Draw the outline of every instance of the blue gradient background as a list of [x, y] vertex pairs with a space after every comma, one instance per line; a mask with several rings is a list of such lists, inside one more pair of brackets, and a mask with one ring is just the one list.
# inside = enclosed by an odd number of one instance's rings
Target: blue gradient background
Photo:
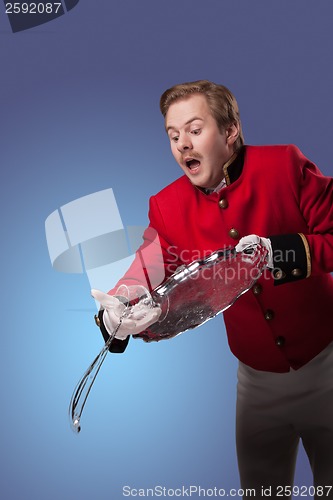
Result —
[[[332, 131], [333, 45], [331, 0], [310, 4], [300, 0], [177, 1], [161, 2], [154, 0], [93, 1], [81, 0], [76, 8], [53, 22], [13, 35], [1, 4], [0, 36], [1, 204], [2, 235], [1, 243], [2, 312], [1, 385], [1, 496], [5, 499], [122, 499], [122, 485], [145, 489], [158, 484], [171, 488], [193, 484], [208, 487], [239, 488], [234, 439], [236, 361], [228, 350], [221, 317], [193, 332], [152, 346], [134, 340], [123, 356], [108, 356], [84, 410], [82, 434], [75, 436], [68, 427], [67, 408], [76, 382], [103, 344], [92, 319], [95, 308], [86, 276], [56, 273], [50, 265], [44, 232], [45, 217], [60, 206], [82, 196], [109, 187], [113, 187], [124, 225], [146, 225], [148, 197], [181, 174], [170, 153], [158, 107], [159, 94], [173, 83], [204, 78], [223, 83], [233, 90], [239, 101], [246, 141], [253, 144], [294, 143], [328, 175], [333, 172], [331, 153]], [[296, 485], [311, 484], [309, 468], [302, 451], [297, 464]]]

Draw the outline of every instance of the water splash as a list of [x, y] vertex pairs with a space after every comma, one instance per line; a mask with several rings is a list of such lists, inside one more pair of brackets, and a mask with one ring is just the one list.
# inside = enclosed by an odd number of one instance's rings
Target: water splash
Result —
[[116, 329], [109, 338], [100, 352], [86, 371], [74, 390], [69, 407], [69, 413], [72, 430], [77, 434], [81, 431], [80, 420], [85, 403], [98, 373], [107, 354], [110, 346], [125, 317], [130, 318], [132, 313], [138, 318], [145, 315], [149, 309], [158, 305], [162, 310], [159, 320], [150, 326], [148, 330], [134, 336], [149, 342], [171, 338], [183, 332], [197, 327], [224, 311], [229, 307], [243, 294], [249, 290], [261, 275], [266, 265], [267, 250], [258, 244], [255, 248], [239, 253], [232, 248], [215, 252], [205, 259], [195, 261], [186, 266], [181, 266], [166, 282], [159, 286], [150, 294], [144, 286], [127, 287], [122, 284], [121, 290], [117, 290], [117, 294], [126, 297], [127, 304], [120, 318]]

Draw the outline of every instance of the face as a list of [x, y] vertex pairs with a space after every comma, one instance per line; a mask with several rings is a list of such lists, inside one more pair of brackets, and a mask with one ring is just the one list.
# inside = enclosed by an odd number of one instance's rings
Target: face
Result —
[[238, 135], [237, 125], [232, 125], [226, 130], [221, 131], [212, 115], [205, 96], [198, 94], [178, 100], [171, 104], [166, 115], [165, 122], [173, 156], [191, 182], [198, 187], [207, 188], [214, 188], [220, 183], [224, 175], [222, 167], [230, 158], [234, 151], [234, 144]]

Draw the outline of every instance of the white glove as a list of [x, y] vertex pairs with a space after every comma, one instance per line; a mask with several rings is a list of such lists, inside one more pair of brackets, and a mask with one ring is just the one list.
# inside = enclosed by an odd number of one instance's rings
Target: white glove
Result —
[[[157, 306], [152, 308], [139, 302], [139, 303], [129, 308], [129, 317], [126, 317], [127, 311], [123, 317], [120, 327], [116, 333], [115, 338], [123, 340], [129, 335], [134, 335], [143, 331], [158, 320], [162, 310]], [[117, 297], [110, 295], [98, 290], [91, 290], [91, 294], [101, 305], [104, 309], [103, 318], [103, 322], [110, 336], [118, 326], [122, 315], [125, 313], [126, 307]]]
[[268, 252], [267, 257], [267, 267], [274, 269], [273, 258], [273, 253], [270, 239], [268, 238], [259, 237], [258, 235], [253, 234], [244, 237], [240, 239], [239, 243], [235, 246], [236, 252], [242, 252], [246, 250], [254, 249], [258, 244], [266, 248]]

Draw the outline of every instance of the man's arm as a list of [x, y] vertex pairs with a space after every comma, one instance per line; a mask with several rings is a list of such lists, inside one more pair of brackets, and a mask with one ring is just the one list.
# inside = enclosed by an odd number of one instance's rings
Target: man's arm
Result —
[[[127, 271], [114, 287], [107, 295], [116, 296], [119, 289], [122, 285], [129, 287], [140, 285], [144, 287], [150, 292], [167, 279], [177, 268], [181, 263], [177, 256], [175, 249], [165, 237], [165, 230], [162, 218], [153, 196], [150, 201], [150, 207], [149, 214], [150, 224], [143, 234], [143, 243], [137, 251], [133, 262]], [[123, 340], [115, 338], [112, 342], [109, 351], [116, 353], [121, 353], [125, 351], [129, 341], [129, 336]], [[96, 322], [100, 328], [105, 342], [109, 338], [109, 334], [105, 324], [104, 311], [101, 309]]]
[[[333, 271], [333, 179], [322, 174], [319, 169], [302, 154], [299, 149], [294, 146], [290, 146], [291, 164], [287, 171], [289, 176], [283, 182], [289, 182], [293, 190], [293, 194], [297, 200], [300, 211], [308, 228], [308, 232], [282, 235], [268, 235], [272, 245], [274, 269], [273, 274], [276, 285], [295, 281], [322, 273], [328, 273]], [[285, 202], [282, 197], [281, 203]]]

